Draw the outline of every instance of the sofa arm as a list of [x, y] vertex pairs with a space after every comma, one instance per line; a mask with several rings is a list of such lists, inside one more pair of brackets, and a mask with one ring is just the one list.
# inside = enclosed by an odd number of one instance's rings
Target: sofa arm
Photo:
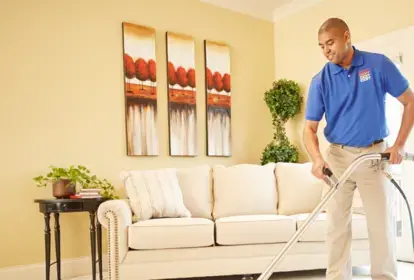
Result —
[[130, 206], [126, 200], [117, 199], [106, 201], [99, 206], [97, 213], [98, 220], [103, 227], [107, 229], [108, 237], [108, 264], [109, 280], [116, 280], [120, 279], [119, 270], [119, 266], [125, 257], [128, 250], [128, 228], [132, 223], [132, 212]]

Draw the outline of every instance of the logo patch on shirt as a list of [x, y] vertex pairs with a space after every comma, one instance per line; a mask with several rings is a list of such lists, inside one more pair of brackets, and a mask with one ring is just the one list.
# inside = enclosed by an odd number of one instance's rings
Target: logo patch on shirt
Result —
[[360, 71], [359, 72], [360, 82], [364, 82], [370, 80], [371, 78], [371, 74], [370, 69], [364, 69]]

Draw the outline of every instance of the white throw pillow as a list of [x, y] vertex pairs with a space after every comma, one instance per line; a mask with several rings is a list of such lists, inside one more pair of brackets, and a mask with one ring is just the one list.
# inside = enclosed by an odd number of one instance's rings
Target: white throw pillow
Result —
[[321, 202], [321, 196], [325, 183], [322, 179], [317, 179], [311, 172], [312, 163], [298, 163], [278, 162], [276, 165], [275, 171], [277, 182], [277, 187], [279, 196], [278, 199], [278, 213], [281, 215], [291, 215], [303, 213], [311, 213], [317, 205]]
[[131, 208], [138, 220], [147, 220], [153, 218], [170, 218], [191, 217], [189, 210], [185, 207], [181, 190], [178, 181], [175, 168], [168, 168], [170, 169], [150, 170], [143, 170], [123, 171], [121, 174], [121, 179], [123, 179], [125, 184], [126, 192], [130, 202]]
[[277, 201], [276, 182], [274, 174], [275, 163], [270, 163], [263, 166], [250, 164], [241, 164], [229, 167], [221, 165], [217, 165], [213, 167], [214, 189], [214, 206], [213, 215], [215, 219], [224, 217], [240, 215], [277, 214]]
[[177, 168], [177, 177], [182, 192], [185, 205], [190, 212], [192, 217], [197, 218], [203, 218], [212, 219], [213, 202], [212, 185], [212, 170], [210, 166], [206, 164], [207, 165], [203, 165], [185, 168]]

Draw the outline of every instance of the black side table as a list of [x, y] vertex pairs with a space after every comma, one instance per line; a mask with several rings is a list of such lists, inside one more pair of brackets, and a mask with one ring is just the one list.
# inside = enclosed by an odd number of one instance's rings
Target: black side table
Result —
[[[46, 280], [50, 280], [50, 266], [56, 263], [57, 267], [57, 279], [61, 280], [61, 269], [60, 246], [60, 230], [59, 217], [60, 213], [81, 212], [89, 212], [90, 222], [90, 232], [92, 267], [92, 274], [93, 280], [96, 280], [96, 263], [99, 262], [99, 272], [100, 280], [102, 280], [102, 228], [97, 218], [96, 220], [96, 213], [100, 204], [108, 199], [102, 198], [91, 198], [89, 199], [37, 199], [33, 202], [39, 203], [39, 211], [44, 214], [45, 227], [44, 231], [45, 235], [45, 250], [46, 272]], [[51, 259], [50, 250], [51, 245], [50, 214], [54, 214], [55, 225], [54, 229], [55, 233], [55, 238], [56, 262], [51, 264]], [[96, 242], [98, 246], [98, 260], [96, 260]]]

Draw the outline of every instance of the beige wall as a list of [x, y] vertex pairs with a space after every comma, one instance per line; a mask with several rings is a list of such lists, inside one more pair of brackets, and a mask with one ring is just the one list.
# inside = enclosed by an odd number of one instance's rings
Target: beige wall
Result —
[[[323, 66], [326, 62], [318, 45], [317, 32], [320, 25], [329, 17], [341, 17], [347, 22], [351, 29], [351, 35], [354, 43], [409, 26], [414, 24], [414, 17], [412, 13], [414, 6], [413, 0], [383, 1], [369, 0], [364, 1], [356, 0], [342, 1], [324, 0], [316, 6], [292, 16], [281, 20], [275, 23], [275, 70], [277, 79], [284, 77], [298, 81], [303, 88], [306, 104], [307, 91], [311, 79]], [[300, 161], [309, 160], [302, 142], [302, 132], [305, 107], [304, 105], [301, 114], [288, 124], [287, 133], [294, 144], [298, 146], [301, 152]], [[324, 122], [322, 122], [320, 131], [321, 149], [325, 150], [326, 142], [322, 133]]]
[[[47, 171], [48, 165], [67, 166], [71, 164], [84, 164], [99, 176], [105, 177], [120, 187], [119, 172], [124, 168], [155, 168], [192, 165], [202, 163], [216, 163], [231, 164], [245, 162], [258, 163], [261, 151], [272, 136], [270, 116], [263, 100], [264, 92], [274, 80], [274, 67], [273, 24], [231, 12], [192, 0], [124, 1], [73, 0], [69, 1], [21, 1], [7, 0], [0, 3], [0, 44], [1, 52], [0, 75], [0, 129], [1, 133], [0, 160], [2, 198], [0, 216], [0, 267], [44, 262], [43, 218], [33, 200], [51, 196], [51, 187], [38, 190], [30, 179]], [[153, 27], [157, 29], [157, 73], [159, 85], [159, 115], [158, 124], [160, 143], [160, 156], [149, 158], [126, 157], [125, 141], [121, 21], [126, 21]], [[193, 158], [172, 158], [168, 156], [167, 101], [165, 31], [179, 32], [194, 36], [196, 43], [196, 54], [199, 157]], [[231, 45], [232, 89], [232, 108], [233, 158], [209, 158], [205, 156], [205, 123], [203, 39], [223, 41]], [[70, 258], [89, 255], [89, 219], [87, 213], [61, 215], [62, 245], [62, 258]]]

